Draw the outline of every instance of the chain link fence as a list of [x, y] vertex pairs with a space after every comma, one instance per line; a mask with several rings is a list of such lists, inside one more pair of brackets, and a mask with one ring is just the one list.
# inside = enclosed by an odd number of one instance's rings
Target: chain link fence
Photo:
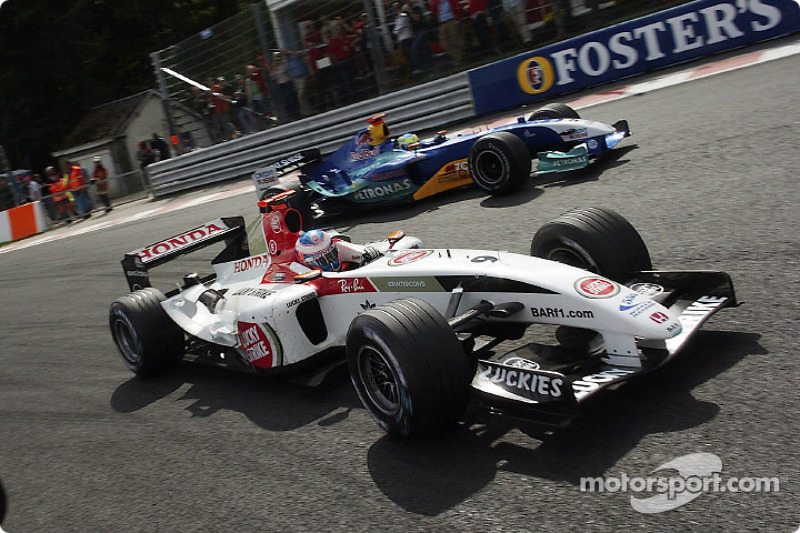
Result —
[[[679, 0], [615, 0], [603, 2], [594, 0], [267, 0], [254, 4], [237, 15], [151, 56], [161, 94], [192, 109], [215, 142], [225, 141], [458, 72], [573, 36], [687, 2]], [[177, 115], [167, 112], [170, 133], [180, 152], [182, 140], [199, 136], [195, 126], [178, 123]]]

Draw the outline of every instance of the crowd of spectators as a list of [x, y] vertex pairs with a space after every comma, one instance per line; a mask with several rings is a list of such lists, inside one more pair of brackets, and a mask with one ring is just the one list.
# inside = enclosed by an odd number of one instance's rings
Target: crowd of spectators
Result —
[[[188, 102], [193, 109], [204, 117], [213, 141], [221, 142], [362, 100], [376, 92], [373, 64], [377, 57], [383, 57], [391, 84], [395, 86], [437, 75], [447, 68], [464, 66], [491, 56], [520, 49], [531, 41], [527, 15], [528, 0], [385, 0], [381, 22], [369, 38], [367, 12], [355, 12], [351, 17], [323, 15], [315, 20], [301, 22], [302, 43], [298, 50], [272, 49], [265, 55], [258, 55], [238, 73], [217, 76], [204, 81], [207, 91], [194, 86]], [[380, 54], [372, 54], [372, 46], [381, 46]]]
[[76, 161], [65, 161], [64, 172], [60, 172], [53, 166], [47, 166], [41, 174], [28, 171], [16, 171], [10, 174], [0, 174], [0, 211], [11, 209], [27, 203], [42, 201], [47, 215], [53, 223], [70, 223], [77, 220], [90, 218], [96, 207], [90, 193], [90, 187], [94, 185], [96, 196], [103, 205], [105, 212], [112, 211], [109, 195], [108, 172], [99, 157], [94, 157], [94, 169], [91, 173]]

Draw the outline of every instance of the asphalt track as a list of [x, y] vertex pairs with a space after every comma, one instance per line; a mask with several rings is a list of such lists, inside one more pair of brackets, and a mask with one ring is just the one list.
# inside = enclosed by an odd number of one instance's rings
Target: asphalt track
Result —
[[[345, 373], [335, 374], [317, 389], [184, 364], [175, 374], [153, 381], [137, 380], [122, 364], [107, 332], [108, 303], [127, 290], [118, 261], [124, 252], [224, 214], [257, 215], [253, 199], [230, 184], [169, 199], [161, 206], [189, 205], [153, 214], [153, 205], [139, 202], [118, 207], [105, 221], [131, 217], [131, 221], [0, 254], [0, 475], [9, 501], [3, 528], [12, 533], [32, 532], [467, 531], [796, 531], [800, 522], [799, 492], [797, 339], [800, 238], [797, 179], [800, 174], [800, 56], [793, 56], [594, 106], [582, 115], [607, 122], [626, 117], [635, 133], [606, 165], [576, 174], [534, 178], [518, 195], [492, 199], [470, 188], [408, 206], [333, 220], [337, 228], [358, 240], [370, 240], [400, 227], [432, 247], [459, 246], [527, 252], [531, 236], [542, 223], [575, 206], [607, 206], [625, 214], [644, 236], [656, 267], [666, 269], [723, 269], [732, 275], [743, 306], [716, 315], [682, 357], [662, 371], [601, 397], [569, 428], [550, 434], [506, 420], [475, 418], [454, 434], [433, 442], [407, 444], [385, 437], [361, 407]], [[672, 459], [701, 451], [721, 458], [724, 478], [778, 478], [778, 493], [704, 492], [691, 502], [660, 514], [642, 514], [631, 507], [632, 492], [582, 493], [581, 477], [645, 477]], [[164, 287], [181, 272], [167, 265], [161, 268]], [[192, 206], [190, 201], [218, 192], [219, 199]]]

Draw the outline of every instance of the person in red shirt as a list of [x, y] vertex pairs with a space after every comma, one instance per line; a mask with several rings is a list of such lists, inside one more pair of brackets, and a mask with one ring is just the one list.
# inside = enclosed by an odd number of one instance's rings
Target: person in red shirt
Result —
[[311, 72], [311, 77], [315, 88], [319, 96], [318, 101], [322, 111], [333, 108], [338, 107], [338, 101], [334, 89], [334, 71], [331, 60], [326, 53], [327, 45], [323, 40], [320, 28], [321, 22], [314, 22], [309, 28], [304, 39], [304, 44]]
[[339, 86], [342, 90], [342, 94], [347, 98], [352, 98], [355, 94], [354, 80], [356, 76], [353, 59], [355, 51], [354, 46], [346, 33], [342, 21], [336, 20], [333, 26], [333, 34], [328, 44], [328, 55], [332, 61]]
[[92, 182], [96, 187], [97, 194], [101, 201], [105, 206], [105, 212], [108, 212], [112, 210], [109, 195], [108, 172], [101, 159], [99, 156], [95, 156], [93, 160], [95, 164], [92, 176]]

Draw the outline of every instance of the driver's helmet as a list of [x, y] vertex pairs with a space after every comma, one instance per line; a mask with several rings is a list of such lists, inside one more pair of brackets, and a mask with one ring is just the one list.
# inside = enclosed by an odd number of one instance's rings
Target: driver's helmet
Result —
[[404, 133], [397, 138], [397, 142], [398, 148], [405, 150], [410, 150], [414, 144], [419, 143], [419, 138], [416, 134], [412, 133]]
[[368, 119], [369, 126], [368, 132], [371, 139], [368, 143], [372, 146], [377, 146], [383, 143], [384, 141], [390, 134], [388, 125], [382, 119], [386, 115], [382, 113]]
[[331, 238], [326, 232], [319, 230], [310, 230], [302, 234], [299, 238], [295, 246], [295, 252], [298, 261], [308, 267], [314, 269], [318, 269], [330, 272], [339, 270], [341, 266], [336, 245]]

